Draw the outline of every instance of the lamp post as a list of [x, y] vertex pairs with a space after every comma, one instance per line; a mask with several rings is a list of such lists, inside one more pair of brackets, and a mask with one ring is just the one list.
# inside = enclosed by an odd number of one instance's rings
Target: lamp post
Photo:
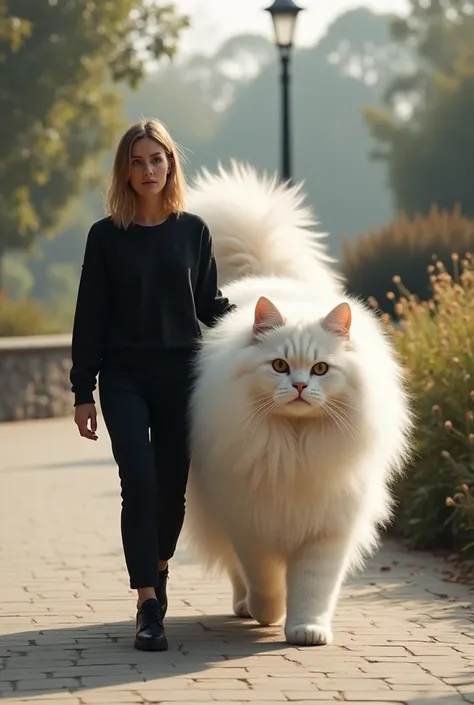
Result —
[[299, 7], [291, 0], [274, 0], [273, 4], [265, 9], [271, 14], [273, 22], [275, 35], [275, 42], [279, 50], [281, 65], [282, 132], [282, 154], [281, 175], [284, 182], [291, 180], [291, 149], [290, 126], [290, 60], [298, 13], [303, 9]]

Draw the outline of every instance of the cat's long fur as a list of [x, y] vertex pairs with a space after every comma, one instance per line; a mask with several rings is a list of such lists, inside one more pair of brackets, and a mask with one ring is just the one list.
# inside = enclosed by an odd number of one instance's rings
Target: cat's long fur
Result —
[[[331, 621], [345, 576], [377, 547], [378, 527], [388, 522], [391, 512], [390, 483], [408, 457], [411, 420], [400, 368], [374, 313], [345, 293], [339, 277], [333, 272], [320, 237], [310, 230], [314, 223], [310, 211], [303, 207], [300, 189], [278, 186], [274, 180], [259, 177], [252, 168], [234, 164], [228, 172], [203, 173], [190, 194], [187, 208], [202, 216], [211, 229], [224, 292], [238, 307], [212, 330], [205, 332], [191, 408], [191, 437], [192, 463], [188, 488], [186, 529], [189, 537], [209, 565], [226, 569], [233, 584], [235, 614], [252, 617], [262, 624], [276, 623], [286, 612], [285, 635], [290, 644], [325, 644], [332, 640]], [[275, 372], [271, 366], [274, 359], [290, 361], [290, 373]], [[321, 376], [308, 373], [315, 362], [319, 373], [329, 361], [329, 371]], [[298, 394], [293, 382], [309, 402], [288, 401]]]

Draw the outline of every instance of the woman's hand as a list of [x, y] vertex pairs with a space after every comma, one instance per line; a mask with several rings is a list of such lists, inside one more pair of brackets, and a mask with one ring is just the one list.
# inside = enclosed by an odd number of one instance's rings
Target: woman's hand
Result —
[[97, 411], [94, 403], [87, 403], [85, 404], [81, 404], [75, 407], [75, 411], [74, 420], [82, 437], [92, 440], [97, 440], [98, 436], [96, 435], [97, 427]]

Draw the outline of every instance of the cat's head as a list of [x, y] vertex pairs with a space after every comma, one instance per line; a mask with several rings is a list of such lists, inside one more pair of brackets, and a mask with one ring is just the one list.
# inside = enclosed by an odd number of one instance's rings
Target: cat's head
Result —
[[253, 330], [254, 362], [250, 382], [256, 417], [270, 414], [297, 417], [327, 416], [336, 419], [341, 412], [341, 405], [348, 407], [355, 392], [350, 350], [351, 309], [348, 303], [339, 304], [325, 315], [312, 321], [295, 325], [288, 324], [276, 306], [264, 296], [256, 303]]

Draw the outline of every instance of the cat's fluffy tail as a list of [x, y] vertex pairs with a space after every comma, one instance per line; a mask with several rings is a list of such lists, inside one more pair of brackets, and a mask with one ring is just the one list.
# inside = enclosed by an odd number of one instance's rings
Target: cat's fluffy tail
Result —
[[196, 179], [188, 195], [187, 209], [201, 216], [209, 227], [212, 235], [219, 272], [220, 283], [224, 285], [247, 276], [305, 278], [328, 280], [328, 285], [334, 286], [337, 276], [328, 265], [333, 261], [327, 252], [323, 234], [313, 230], [317, 222], [311, 210], [303, 204], [302, 184], [291, 186], [279, 184], [276, 177], [259, 176], [255, 169], [248, 165], [232, 161], [228, 171], [220, 165], [214, 174], [204, 169]]

